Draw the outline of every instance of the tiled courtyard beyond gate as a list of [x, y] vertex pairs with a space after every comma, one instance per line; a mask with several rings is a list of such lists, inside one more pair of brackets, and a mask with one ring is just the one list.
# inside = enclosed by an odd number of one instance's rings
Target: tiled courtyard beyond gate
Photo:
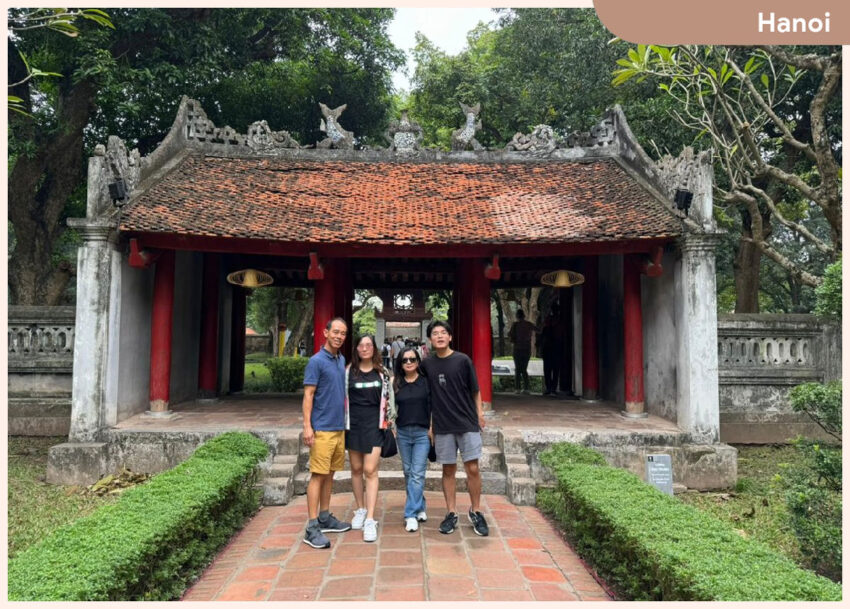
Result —
[[[306, 516], [306, 497], [299, 496], [286, 506], [262, 508], [230, 542], [182, 599], [189, 601], [227, 600], [232, 601], [261, 600], [281, 601], [354, 600], [448, 601], [452, 600], [511, 601], [611, 600], [551, 523], [535, 507], [513, 506], [504, 496], [484, 495], [481, 508], [490, 525], [490, 537], [476, 537], [465, 515], [470, 504], [466, 493], [458, 493], [459, 528], [451, 535], [439, 534], [438, 527], [445, 511], [442, 493], [427, 492], [429, 520], [415, 533], [405, 532], [402, 521], [404, 497], [403, 491], [381, 491], [376, 518], [380, 522], [377, 542], [363, 543], [361, 530], [328, 535], [332, 542], [331, 549], [313, 549], [302, 542]], [[333, 494], [331, 511], [341, 519], [350, 519], [354, 508], [351, 493]]]

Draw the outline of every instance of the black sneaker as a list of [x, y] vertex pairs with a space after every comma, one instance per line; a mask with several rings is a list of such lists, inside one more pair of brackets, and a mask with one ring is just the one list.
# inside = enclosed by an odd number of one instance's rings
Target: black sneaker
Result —
[[449, 534], [455, 531], [458, 521], [458, 517], [456, 513], [450, 511], [445, 517], [440, 525], [439, 530], [442, 534]]
[[484, 517], [481, 512], [474, 512], [470, 509], [468, 513], [469, 520], [472, 524], [475, 533], [480, 536], [489, 536], [489, 528]]
[[342, 522], [335, 518], [333, 514], [329, 514], [326, 520], [319, 519], [318, 521], [321, 532], [325, 533], [330, 532], [346, 532], [352, 528], [350, 523]]

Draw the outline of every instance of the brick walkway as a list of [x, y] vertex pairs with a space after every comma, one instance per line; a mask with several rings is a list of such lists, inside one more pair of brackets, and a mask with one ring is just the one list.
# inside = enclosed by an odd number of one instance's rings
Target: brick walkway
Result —
[[[469, 506], [467, 494], [458, 494], [459, 529], [450, 535], [441, 535], [437, 529], [445, 511], [442, 493], [428, 492], [429, 520], [415, 533], [404, 532], [402, 521], [404, 497], [403, 491], [381, 491], [377, 517], [380, 521], [378, 542], [364, 544], [360, 530], [328, 535], [333, 545], [325, 551], [311, 548], [302, 542], [306, 516], [306, 497], [300, 496], [284, 507], [265, 507], [236, 535], [184, 597], [183, 601], [240, 600], [300, 601], [311, 600], [394, 600], [411, 601], [488, 600], [511, 601], [536, 600], [611, 600], [552, 526], [535, 507], [513, 506], [503, 496], [489, 495], [482, 497], [482, 509], [490, 525], [490, 537], [476, 537], [465, 515]], [[354, 497], [346, 493], [333, 495], [331, 511], [343, 520], [351, 517]]]

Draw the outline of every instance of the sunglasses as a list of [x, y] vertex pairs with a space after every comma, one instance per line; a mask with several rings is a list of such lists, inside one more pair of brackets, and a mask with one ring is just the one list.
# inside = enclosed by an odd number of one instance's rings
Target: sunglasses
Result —
[[406, 363], [417, 363], [417, 359], [415, 358], [402, 358], [401, 361], [403, 364]]

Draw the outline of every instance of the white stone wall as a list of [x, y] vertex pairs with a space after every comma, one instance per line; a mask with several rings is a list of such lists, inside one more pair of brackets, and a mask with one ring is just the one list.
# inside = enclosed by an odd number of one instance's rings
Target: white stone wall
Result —
[[121, 265], [121, 306], [118, 375], [117, 418], [119, 422], [129, 417], [146, 411], [149, 407], [150, 347], [151, 331], [151, 313], [153, 293], [154, 267], [146, 269], [132, 268], [125, 257]]

